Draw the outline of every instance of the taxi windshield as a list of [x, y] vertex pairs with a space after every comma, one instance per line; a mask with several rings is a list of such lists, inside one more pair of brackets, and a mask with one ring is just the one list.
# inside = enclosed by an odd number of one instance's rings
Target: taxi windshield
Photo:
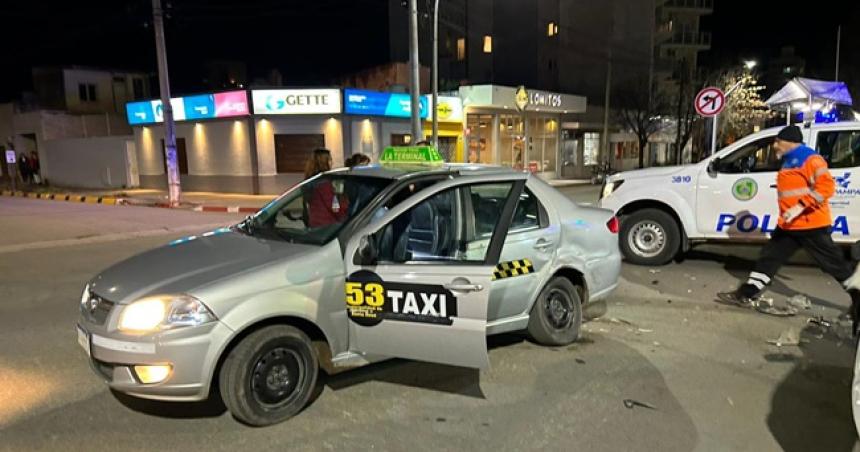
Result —
[[240, 225], [241, 229], [249, 234], [299, 243], [322, 245], [336, 236], [347, 222], [358, 214], [392, 181], [388, 179], [344, 174], [324, 174], [308, 180], [267, 205], [256, 214]]

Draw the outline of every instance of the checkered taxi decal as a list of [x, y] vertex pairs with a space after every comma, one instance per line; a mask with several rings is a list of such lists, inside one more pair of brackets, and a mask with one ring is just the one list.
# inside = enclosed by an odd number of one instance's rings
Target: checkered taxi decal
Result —
[[521, 259], [523, 260], [518, 260], [503, 262], [497, 265], [493, 273], [493, 280], [508, 278], [528, 274], [534, 272], [534, 267], [532, 263], [529, 259]]

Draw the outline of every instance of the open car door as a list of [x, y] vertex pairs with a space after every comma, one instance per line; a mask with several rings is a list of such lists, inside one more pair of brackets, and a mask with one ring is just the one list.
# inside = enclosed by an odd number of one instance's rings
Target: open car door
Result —
[[349, 319], [349, 349], [358, 353], [396, 357], [475, 368], [486, 368], [489, 364], [486, 342], [486, 326], [490, 285], [515, 208], [528, 176], [522, 172], [504, 175], [466, 176], [437, 183], [409, 197], [352, 237], [346, 245], [345, 263], [347, 274], [345, 302]]

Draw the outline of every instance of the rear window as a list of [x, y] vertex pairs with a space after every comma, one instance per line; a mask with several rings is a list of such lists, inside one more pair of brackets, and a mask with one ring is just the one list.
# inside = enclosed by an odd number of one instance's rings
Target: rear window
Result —
[[827, 160], [829, 168], [844, 168], [860, 166], [860, 130], [844, 130], [840, 131], [834, 131], [818, 132], [816, 150]]

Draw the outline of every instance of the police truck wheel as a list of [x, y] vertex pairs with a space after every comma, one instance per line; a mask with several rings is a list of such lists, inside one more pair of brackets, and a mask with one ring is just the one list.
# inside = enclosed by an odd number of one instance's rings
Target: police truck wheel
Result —
[[247, 336], [230, 352], [221, 369], [219, 385], [222, 399], [233, 416], [240, 421], [253, 426], [264, 426], [284, 421], [298, 413], [308, 402], [314, 390], [319, 370], [318, 359], [310, 339], [299, 329], [284, 325], [276, 325], [263, 328]]
[[681, 240], [679, 226], [669, 214], [659, 209], [641, 209], [621, 218], [620, 248], [626, 260], [631, 263], [641, 265], [662, 265], [667, 263], [675, 257], [679, 250]]
[[554, 346], [570, 344], [579, 338], [582, 319], [582, 304], [578, 291], [571, 281], [563, 277], [556, 277], [551, 279], [541, 292], [531, 310], [528, 326], [528, 333], [535, 341], [541, 344]]

